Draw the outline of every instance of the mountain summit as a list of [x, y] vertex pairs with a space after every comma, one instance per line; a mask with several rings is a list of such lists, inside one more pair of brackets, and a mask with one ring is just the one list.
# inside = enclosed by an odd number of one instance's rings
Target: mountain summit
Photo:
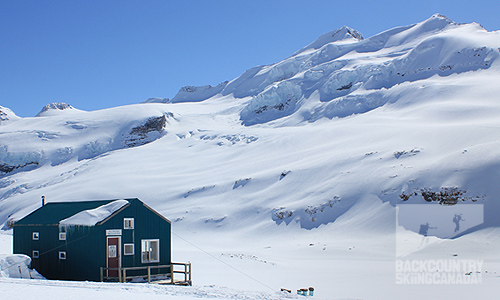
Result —
[[213, 98], [230, 95], [236, 99], [248, 99], [239, 116], [241, 123], [247, 126], [266, 123], [273, 121], [289, 125], [295, 125], [302, 122], [312, 122], [324, 118], [340, 118], [369, 111], [381, 107], [387, 103], [398, 101], [391, 95], [391, 90], [406, 82], [416, 82], [429, 79], [435, 76], [444, 77], [482, 69], [488, 69], [497, 64], [499, 55], [497, 34], [488, 32], [478, 24], [458, 24], [440, 14], [435, 14], [428, 19], [416, 24], [394, 28], [366, 39], [357, 31], [346, 26], [325, 34], [307, 46], [295, 52], [292, 56], [274, 64], [251, 68], [235, 79], [217, 86], [185, 87], [169, 102], [198, 102]]
[[55, 103], [50, 103], [43, 107], [41, 111], [36, 115], [36, 117], [47, 116], [57, 115], [63, 111], [66, 111], [75, 110], [74, 107], [66, 103], [58, 102], [53, 102]]
[[364, 39], [361, 33], [347, 26], [343, 26], [338, 29], [325, 34], [321, 36], [315, 41], [307, 46], [294, 53], [293, 56], [304, 52], [307, 50], [314, 50], [318, 49], [327, 44], [335, 42], [356, 42]]
[[[238, 78], [230, 82], [222, 94], [231, 93], [237, 97], [252, 96], [251, 100], [241, 113], [240, 117], [244, 125], [252, 125], [280, 119], [287, 124], [295, 124], [302, 121], [310, 122], [323, 118], [345, 117], [353, 114], [363, 113], [382, 106], [389, 101], [397, 101], [389, 96], [389, 89], [405, 82], [414, 82], [438, 76], [448, 76], [455, 74], [489, 68], [498, 62], [499, 53], [497, 37], [477, 24], [457, 24], [443, 16], [437, 14], [422, 22], [412, 25], [392, 29], [367, 39], [362, 39], [361, 34], [347, 27], [324, 35], [308, 46], [300, 50], [290, 57], [278, 63], [250, 70]], [[293, 121], [283, 117], [294, 115]], [[479, 35], [483, 37], [480, 41], [476, 40]]]

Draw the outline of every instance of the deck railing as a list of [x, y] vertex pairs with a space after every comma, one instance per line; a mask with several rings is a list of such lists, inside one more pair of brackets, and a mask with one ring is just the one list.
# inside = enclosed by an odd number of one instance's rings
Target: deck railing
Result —
[[[100, 267], [100, 277], [101, 281], [111, 281], [126, 282], [135, 279], [141, 278], [145, 280], [149, 283], [156, 281], [160, 281], [164, 284], [188, 285], [192, 286], [191, 267], [191, 263], [172, 263], [169, 265], [149, 266], [139, 267], [132, 267], [110, 268]], [[174, 274], [183, 274], [183, 280], [176, 280]], [[117, 271], [118, 276], [108, 276], [109, 271]], [[175, 270], [174, 266], [180, 266], [184, 268], [181, 270]], [[146, 271], [146, 274], [137, 274], [137, 271]], [[168, 272], [161, 272], [162, 269], [168, 270]], [[130, 273], [136, 273], [135, 275]]]

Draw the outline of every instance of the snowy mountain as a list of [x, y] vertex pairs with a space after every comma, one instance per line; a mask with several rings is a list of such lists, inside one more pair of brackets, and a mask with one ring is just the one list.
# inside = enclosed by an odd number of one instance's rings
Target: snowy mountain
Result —
[[1, 106], [0, 107], [0, 125], [8, 122], [14, 120], [18, 120], [19, 118], [13, 111], [5, 107]]
[[56, 103], [52, 103], [48, 104], [44, 107], [42, 109], [36, 116], [36, 117], [47, 116], [52, 116], [57, 115], [62, 111], [75, 111], [75, 108], [70, 105], [66, 103], [63, 103], [60, 102]]
[[[499, 164], [500, 132], [500, 33], [487, 31], [478, 24], [458, 24], [439, 14], [419, 23], [392, 29], [368, 38], [348, 26], [330, 32], [278, 63], [252, 68], [237, 78], [216, 86], [183, 87], [174, 98], [149, 98], [145, 103], [95, 111], [82, 111], [65, 104], [49, 104], [34, 118], [19, 118], [6, 108], [0, 107], [0, 223], [5, 231], [14, 222], [40, 206], [40, 196], [45, 194], [47, 201], [57, 201], [138, 197], [173, 221], [176, 243], [186, 251], [174, 252], [174, 259], [198, 262], [200, 281], [221, 284], [231, 276], [221, 270], [214, 273], [209, 261], [194, 250], [186, 250], [192, 242], [224, 261], [242, 260], [238, 266], [261, 276], [275, 289], [284, 284], [309, 279], [326, 291], [330, 289], [329, 276], [341, 278], [350, 269], [340, 265], [343, 274], [331, 275], [328, 270], [340, 256], [354, 263], [367, 257], [394, 262], [396, 224], [399, 206], [420, 204], [429, 207], [458, 207], [468, 212], [468, 205], [484, 206], [483, 219], [449, 235], [432, 237], [442, 246], [419, 247], [414, 253], [450, 254], [461, 251], [468, 257], [480, 250], [485, 260], [495, 256], [493, 249], [500, 244]], [[339, 297], [367, 297], [371, 290], [350, 292], [348, 283], [344, 289], [336, 285]], [[307, 265], [306, 269], [319, 275], [282, 275], [292, 273], [297, 259]], [[421, 235], [405, 226], [404, 240], [420, 241]], [[488, 292], [499, 282], [487, 279], [482, 292]], [[375, 271], [359, 265], [369, 283]], [[389, 280], [394, 265], [390, 263], [380, 280]], [[240, 288], [259, 288], [245, 283]], [[409, 214], [411, 218], [420, 219], [420, 214]], [[500, 270], [498, 260], [491, 267]], [[355, 243], [359, 252], [353, 253]]]

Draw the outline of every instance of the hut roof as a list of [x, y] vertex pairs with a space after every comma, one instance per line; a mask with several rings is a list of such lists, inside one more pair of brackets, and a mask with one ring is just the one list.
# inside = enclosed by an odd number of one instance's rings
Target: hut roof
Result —
[[51, 225], [55, 226], [62, 225], [81, 225], [92, 226], [104, 220], [108, 217], [128, 204], [131, 199], [125, 200], [120, 200], [116, 199], [114, 200], [82, 201], [64, 202], [57, 202], [47, 203], [15, 223], [14, 226], [43, 225]]

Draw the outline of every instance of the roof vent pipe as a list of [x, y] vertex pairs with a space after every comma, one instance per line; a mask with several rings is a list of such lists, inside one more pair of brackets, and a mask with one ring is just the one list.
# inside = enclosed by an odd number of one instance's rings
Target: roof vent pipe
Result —
[[41, 197], [42, 201], [42, 206], [46, 205], [45, 204], [45, 196], [42, 195]]

